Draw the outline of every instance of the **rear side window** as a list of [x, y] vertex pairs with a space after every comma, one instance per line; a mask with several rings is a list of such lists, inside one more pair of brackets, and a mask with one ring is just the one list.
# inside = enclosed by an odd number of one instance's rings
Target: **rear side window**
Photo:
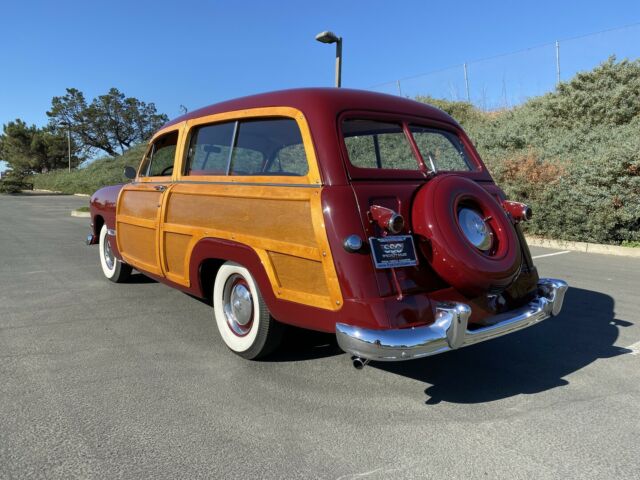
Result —
[[308, 172], [308, 166], [303, 143], [297, 143], [282, 147], [276, 154], [275, 157], [269, 166], [269, 171], [271, 174], [278, 175], [305, 176]]
[[357, 119], [350, 119], [343, 122], [342, 129], [345, 143], [351, 164], [359, 168], [398, 169], [403, 170], [419, 170], [419, 164], [411, 149], [410, 144], [400, 124], [382, 122], [373, 120]]
[[450, 171], [467, 171], [472, 170], [472, 164], [469, 159], [465, 150], [464, 145], [458, 137], [453, 133], [421, 126], [411, 125], [410, 129], [420, 152], [426, 165], [431, 169]]
[[308, 164], [300, 131], [295, 120], [286, 118], [267, 118], [269, 119], [250, 120], [203, 126], [195, 129], [191, 137], [186, 174], [195, 175], [253, 175], [257, 176], [274, 175], [305, 176], [308, 172]]
[[231, 175], [286, 175], [303, 176], [307, 174], [308, 168], [307, 160], [304, 151], [302, 137], [296, 121], [292, 119], [279, 118], [240, 122], [233, 151], [230, 171]]
[[226, 174], [234, 131], [235, 122], [228, 123], [209, 125], [197, 128], [192, 135], [189, 150], [186, 175], [224, 175]]

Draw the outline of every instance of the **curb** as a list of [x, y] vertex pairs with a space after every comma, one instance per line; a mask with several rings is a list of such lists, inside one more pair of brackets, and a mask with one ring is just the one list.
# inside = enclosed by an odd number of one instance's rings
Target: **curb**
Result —
[[549, 248], [560, 249], [590, 253], [602, 254], [640, 258], [640, 248], [626, 247], [621, 246], [580, 242], [548, 239], [539, 237], [534, 237], [526, 236], [526, 240], [529, 246], [533, 246]]
[[32, 192], [37, 193], [49, 193], [58, 194], [62, 194], [62, 192], [60, 191], [51, 190], [43, 189], [33, 189]]
[[90, 218], [90, 212], [80, 211], [76, 210], [72, 210], [71, 212], [71, 216], [73, 217], [86, 218]]

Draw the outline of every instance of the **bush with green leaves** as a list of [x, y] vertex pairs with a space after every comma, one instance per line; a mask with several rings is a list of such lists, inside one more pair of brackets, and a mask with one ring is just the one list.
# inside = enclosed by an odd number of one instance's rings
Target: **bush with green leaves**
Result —
[[29, 190], [33, 189], [33, 184], [26, 181], [24, 176], [14, 171], [8, 171], [10, 172], [0, 179], [0, 193], [5, 193], [12, 194], [19, 193], [23, 190]]
[[571, 81], [561, 84], [556, 91], [530, 100], [514, 109], [496, 112], [483, 112], [464, 102], [437, 101], [433, 103], [457, 119], [469, 134], [494, 177], [511, 199], [527, 202], [534, 208], [534, 219], [525, 225], [528, 233], [569, 240], [632, 245], [640, 240], [640, 60], [632, 61], [611, 58], [591, 71], [579, 73]]

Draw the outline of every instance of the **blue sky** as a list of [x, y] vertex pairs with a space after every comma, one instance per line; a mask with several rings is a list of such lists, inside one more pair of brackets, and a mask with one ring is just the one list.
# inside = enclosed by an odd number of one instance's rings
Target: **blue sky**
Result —
[[[232, 1], [74, 1], [6, 1], [0, 11], [0, 121], [1, 125], [18, 117], [41, 126], [47, 122], [46, 112], [53, 96], [64, 94], [65, 87], [77, 87], [90, 98], [114, 86], [127, 94], [155, 104], [171, 117], [178, 115], [180, 104], [192, 109], [222, 100], [263, 91], [302, 86], [330, 86], [333, 82], [333, 47], [313, 41], [315, 33], [328, 28], [344, 37], [343, 87], [363, 88], [473, 60], [640, 21], [640, 1], [464, 1], [452, 2], [410, 1]], [[553, 46], [520, 56], [469, 66], [473, 100], [480, 103], [488, 85], [497, 83], [487, 77], [507, 64], [518, 72], [501, 74], [499, 82], [509, 104], [523, 96], [554, 85]], [[640, 56], [640, 27], [616, 35], [605, 35], [567, 45], [563, 76], [569, 76], [574, 70], [589, 68], [612, 52], [624, 56]], [[439, 75], [404, 82], [406, 94], [426, 93], [459, 98], [465, 94], [461, 67], [441, 74], [448, 78], [431, 83]], [[396, 92], [392, 83], [379, 89]]]

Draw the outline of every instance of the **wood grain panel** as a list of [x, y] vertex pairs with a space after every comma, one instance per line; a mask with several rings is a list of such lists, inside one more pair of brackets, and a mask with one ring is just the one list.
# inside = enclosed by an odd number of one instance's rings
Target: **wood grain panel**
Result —
[[122, 193], [119, 202], [120, 207], [118, 214], [136, 218], [156, 221], [157, 217], [161, 193], [154, 190], [133, 190], [125, 189]]
[[185, 270], [185, 254], [191, 240], [191, 236], [189, 235], [167, 232], [164, 236], [166, 271], [167, 275], [174, 275], [180, 277], [184, 277], [186, 273]]
[[310, 260], [289, 255], [273, 252], [269, 252], [269, 257], [277, 276], [278, 282], [284, 289], [294, 290], [325, 297], [329, 297], [329, 292], [322, 263], [323, 262]]
[[281, 199], [258, 199], [237, 197], [188, 195], [172, 193], [167, 209], [166, 219], [167, 223], [206, 228], [256, 236], [267, 239], [280, 240], [286, 239], [286, 242], [313, 247], [317, 246], [311, 218], [310, 205], [308, 201]]
[[127, 262], [136, 265], [140, 264], [140, 266], [148, 269], [153, 273], [158, 272], [157, 251], [156, 241], [157, 237], [155, 229], [144, 228], [119, 222], [117, 226], [119, 237], [119, 247]]

